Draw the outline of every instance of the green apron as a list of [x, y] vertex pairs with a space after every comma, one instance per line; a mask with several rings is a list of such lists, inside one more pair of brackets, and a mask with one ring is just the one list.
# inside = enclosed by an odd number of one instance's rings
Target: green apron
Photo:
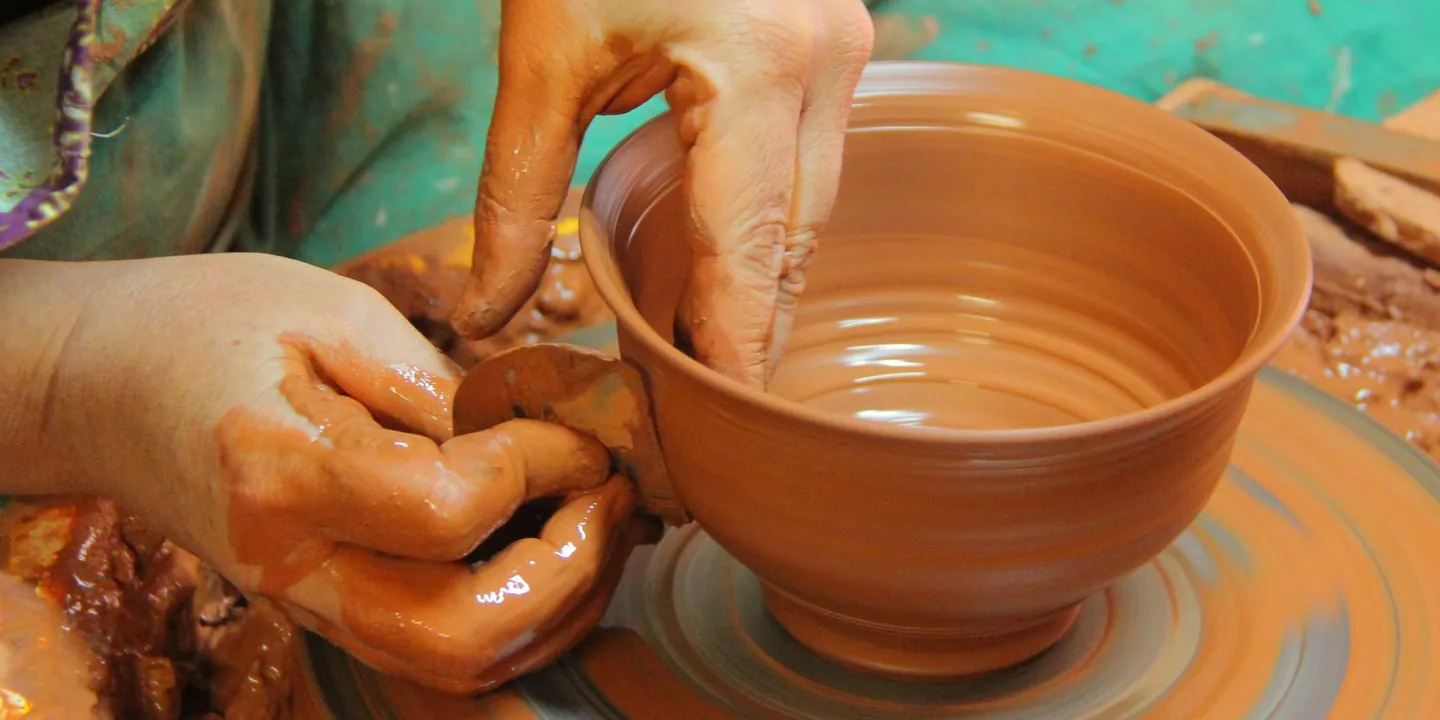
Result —
[[[496, 83], [495, 58], [499, 0], [59, 0], [0, 26], [0, 254], [60, 259], [128, 258], [229, 249], [272, 251], [327, 266], [470, 210]], [[1440, 55], [1430, 47], [1440, 32], [1440, 2], [1423, 0], [890, 0], [882, 10], [934, 19], [940, 35], [915, 57], [1001, 64], [1064, 75], [1150, 100], [1190, 77], [1212, 77], [1255, 94], [1375, 120], [1402, 108], [1440, 85]], [[624, 117], [598, 119], [582, 150], [575, 181], [583, 182], [616, 141], [664, 106], [658, 99]]]

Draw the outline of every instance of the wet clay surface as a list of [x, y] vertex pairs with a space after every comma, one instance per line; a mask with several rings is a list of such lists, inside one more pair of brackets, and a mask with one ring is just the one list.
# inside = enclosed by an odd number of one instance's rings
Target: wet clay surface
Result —
[[[1435, 455], [1433, 435], [1437, 405], [1432, 359], [1440, 328], [1433, 273], [1414, 260], [1376, 246], [1353, 227], [1347, 239], [1325, 219], [1304, 217], [1316, 253], [1317, 293], [1303, 325], [1275, 363], [1342, 398]], [[1176, 575], [1176, 568], [1194, 565], [1194, 546], [1185, 543], [1156, 562], [1167, 586], [1203, 590], [1201, 612], [1229, 613], [1239, 606], [1259, 611], [1268, 605], [1252, 603], [1257, 593], [1297, 600], [1284, 606], [1321, 608], [1310, 625], [1308, 647], [1328, 650], [1314, 659], [1331, 659], [1330, 672], [1289, 674], [1293, 682], [1313, 683], [1317, 677], [1329, 678], [1324, 687], [1305, 683], [1281, 702], [1278, 717], [1310, 718], [1323, 714], [1317, 702], [1345, 700], [1341, 710], [1368, 716], [1407, 718], [1432, 703], [1422, 686], [1401, 681], [1386, 699], [1376, 691], [1383, 678], [1363, 681], [1334, 669], [1334, 658], [1343, 658], [1347, 668], [1390, 666], [1390, 658], [1412, 658], [1419, 647], [1433, 647], [1433, 641], [1413, 632], [1398, 638], [1381, 627], [1396, 621], [1409, 628], [1422, 615], [1416, 595], [1406, 595], [1386, 611], [1376, 592], [1362, 592], [1343, 620], [1373, 622], [1368, 630], [1351, 625], [1346, 635], [1374, 640], [1342, 651], [1325, 643], [1333, 636], [1333, 613], [1303, 598], [1325, 598], [1324, 588], [1338, 577], [1352, 590], [1379, 576], [1407, 580], [1417, 577], [1398, 560], [1411, 554], [1406, 543], [1433, 544], [1434, 540], [1423, 536], [1424, 522], [1411, 522], [1401, 540], [1381, 544], [1380, 570], [1366, 570], [1361, 563], [1301, 562], [1314, 543], [1299, 545], [1266, 575], [1254, 565], [1254, 556], [1219, 562], [1224, 577]], [[790, 649], [765, 630], [752, 578], [711, 545], [690, 537], [679, 545], [689, 553], [664, 565], [692, 568], [671, 577], [735, 578], [739, 614], [726, 620], [738, 623], [737, 638], [718, 636], [709, 601], [691, 604], [698, 610], [682, 622], [692, 636], [698, 632], [714, 641], [697, 656], [686, 651], [677, 662], [663, 639], [657, 645], [653, 629], [643, 628], [652, 645], [644, 645], [632, 630], [597, 634], [557, 670], [585, 673], [606, 703], [632, 717], [676, 717], [673, 712], [649, 713], [656, 708], [675, 708], [686, 717], [727, 717], [734, 708], [748, 706], [757, 717], [774, 716], [775, 690], [759, 695], [753, 680], [778, 666], [793, 672], [798, 649]], [[1226, 621], [1201, 625], [1221, 630], [1207, 634], [1196, 644], [1185, 619], [1189, 601], [1182, 592], [1176, 603], [1169, 631], [1143, 624], [1156, 618], [1133, 610], [1141, 597], [1133, 585], [1123, 584], [1105, 596], [1106, 607], [1133, 608], [1118, 618], [1137, 621], [1106, 629], [1102, 646], [1075, 645], [1097, 626], [1085, 609], [1068, 639], [1045, 657], [1111, 657], [1118, 651], [1135, 652], [1135, 637], [1154, 637], [1202, 652], [1189, 664], [1181, 692], [1157, 706], [1189, 717], [1214, 711], [1228, 717], [1246, 712], [1245, 702], [1269, 704], [1277, 692], [1277, 685], [1262, 686], [1255, 678], [1289, 664], [1291, 635], [1279, 641], [1277, 613], [1241, 617], [1221, 615]], [[1323, 486], [1325, 493], [1343, 492], [1358, 477], [1367, 477], [1366, 488], [1389, 487], [1394, 461], [1377, 460], [1373, 450], [1357, 448], [1345, 433], [1311, 430], [1323, 424], [1313, 407], [1276, 400], [1277, 392], [1261, 387], [1246, 426], [1265, 431], [1248, 442], [1243, 428], [1237, 464], [1269, 492], [1276, 494], [1316, 532], [1345, 538], [1380, 518], [1366, 510], [1343, 527], [1323, 528], [1335, 521], [1318, 514], [1323, 508], [1290, 491], [1276, 491], [1279, 468], [1302, 465], [1313, 478], [1302, 487]], [[289, 623], [272, 608], [255, 609], [230, 588], [207, 582], [204, 572], [191, 601], [196, 622], [196, 644], [215, 666], [211, 684], [230, 689], [214, 689], [215, 708], [235, 707], [227, 717], [285, 717], [278, 709], [294, 689], [293, 669], [283, 658], [295, 637]], [[441, 696], [395, 681], [378, 682], [359, 669], [362, 685], [350, 694], [375, 699], [375, 689], [424, 698], [395, 704], [416, 709], [417, 717], [539, 718], [538, 711], [525, 700], [569, 687], [563, 677], [548, 672], [524, 684], [526, 695], [506, 688], [479, 701]], [[1001, 687], [1012, 696], [1002, 707], [1029, 702], [1027, 717], [1044, 717], [1036, 707], [1058, 707], [1063, 717], [1085, 698], [1108, 697], [1131, 709], [1142, 706], [1146, 693], [1162, 692], [1154, 679], [1176, 668], [1172, 663], [1153, 667], [1138, 660], [1121, 668], [1093, 664], [1067, 702], [1064, 694], [1023, 692], [1023, 685]], [[1198, 545], [1205, 554], [1232, 547], [1237, 536], [1270, 547], [1291, 547], [1283, 538], [1288, 523], [1249, 510], [1237, 516], [1235, 499], [1256, 495], [1255, 489], [1241, 484], [1241, 495], [1223, 485], [1212, 503], [1224, 532], [1202, 522], [1197, 528]], [[893, 707], [900, 690], [878, 686], [858, 675], [835, 688], [833, 670], [815, 666], [798, 668], [801, 675], [819, 683], [788, 697], [781, 707], [840, 712], [856, 701], [872, 712], [878, 696]], [[9, 553], [11, 572], [32, 578], [63, 551], [75, 554], [82, 547], [65, 539], [77, 505], [72, 504], [23, 532], [30, 557]], [[996, 693], [969, 686], [950, 694], [903, 701], [920, 704], [934, 715], [939, 702], [973, 718], [975, 702], [996, 703], [975, 698]], [[1367, 493], [1365, 497], [1347, 497], [1348, 507], [1379, 507], [1395, 502], [1424, 506], [1432, 500], [1395, 493]], [[1136, 672], [1120, 696], [1085, 691], [1093, 681], [1111, 689], [1116, 672]], [[724, 648], [747, 647], [758, 664], [733, 676], [727, 668], [743, 668]], [[1433, 676], [1432, 672], [1407, 664], [1407, 678]], [[682, 681], [667, 675], [678, 661], [689, 675]], [[1054, 666], [1042, 663], [1027, 667], [1024, 679]], [[436, 306], [423, 291], [416, 291], [419, 307]], [[593, 691], [585, 699], [571, 698], [572, 707], [595, 701]], [[1375, 613], [1357, 619], [1355, 607], [1371, 608]], [[1402, 524], [1391, 509], [1385, 516], [1387, 524]], [[1159, 654], [1169, 658], [1183, 657], [1170, 648]], [[1316, 459], [1315, 447], [1332, 451]], [[1253, 586], [1257, 578], [1268, 578], [1265, 587]], [[7, 510], [0, 523], [18, 517]], [[225, 632], [212, 631], [218, 617]], [[917, 707], [903, 705], [902, 718]], [[370, 278], [383, 285], [385, 273]], [[1237, 642], [1241, 625], [1247, 642]], [[269, 707], [250, 715], [246, 708]], [[676, 599], [665, 612], [676, 612]], [[881, 356], [882, 361], [910, 359]], [[10, 607], [0, 598], [0, 611]], [[696, 686], [712, 688], [697, 694]], [[1232, 654], [1244, 649], [1244, 659]]]
[[[352, 352], [295, 336], [280, 339], [286, 354], [278, 391], [312, 430], [241, 409], [228, 413], [216, 428], [221, 467], [229, 476], [227, 520], [236, 566], [225, 570], [243, 586], [284, 602], [286, 611], [381, 669], [405, 673], [451, 692], [480, 692], [546, 663], [578, 641], [602, 614], [607, 561], [624, 557], [637, 538], [628, 525], [636, 498], [626, 479], [612, 475], [606, 447], [593, 438], [552, 423], [521, 419], [451, 438], [450, 403], [454, 379], [425, 376], [415, 368], [382, 366]], [[479, 564], [461, 561], [526, 502], [557, 497], [562, 502], [537, 537], [521, 540]], [[326, 503], [341, 492], [347, 503]]]
[[[158, 536], [142, 523], [104, 500], [14, 502], [0, 516], [3, 529], [5, 568], [61, 619], [68, 642], [82, 642], [90, 659], [83, 679], [66, 690], [74, 703], [99, 696], [97, 711], [101, 717], [154, 719], [223, 717], [250, 720], [287, 717], [294, 696], [277, 679], [289, 677], [295, 658], [289, 623], [252, 618], [233, 603], [212, 603], [196, 588], [202, 585], [199, 561]], [[265, 651], [252, 655], [217, 635], [240, 632], [250, 638], [250, 645]], [[213, 693], [217, 681], [244, 690]], [[89, 715], [69, 712], [44, 716], [54, 718], [83, 718]], [[57, 667], [54, 682], [69, 684], [69, 675]]]
[[[38, 582], [54, 619], [64, 618], [69, 631], [43, 624], [36, 630], [63, 633], [93, 659], [75, 688], [56, 670], [54, 684], [71, 702], [91, 702], [98, 691], [103, 712], [116, 717], [238, 719], [318, 717], [304, 683], [296, 685], [298, 629], [274, 604], [246, 597], [193, 557], [166, 541], [155, 547], [153, 533], [109, 503], [86, 499], [43, 504], [17, 502], [0, 514], [0, 524], [14, 531], [3, 539], [7, 569], [33, 591]], [[579, 258], [573, 227], [559, 235], [547, 283], [502, 335], [472, 346], [456, 346], [448, 330], [448, 314], [464, 280], [472, 236], [468, 218], [425, 231], [349, 265], [345, 274], [375, 286], [440, 346], [466, 364], [520, 342], [530, 342], [591, 324], [608, 313], [590, 289], [589, 276]], [[569, 622], [578, 634], [604, 609], [590, 601]], [[37, 713], [51, 706], [47, 687], [29, 689]], [[555, 655], [576, 639], [561, 634], [539, 650]], [[554, 513], [553, 508], [535, 517], [533, 537]], [[0, 603], [0, 612], [29, 613], [29, 606]], [[266, 520], [254, 529], [263, 537], [275, 528]], [[398, 414], [415, 399], [396, 398]], [[598, 588], [618, 579], [618, 566]], [[50, 717], [82, 717], [66, 710]], [[435, 412], [448, 417], [448, 407]]]
[[635, 483], [645, 510], [675, 526], [688, 522], [665, 469], [643, 380], [635, 369], [612, 355], [587, 348], [557, 344], [515, 347], [489, 358], [468, 372], [455, 395], [455, 432], [461, 434], [482, 431], [520, 417], [561, 424], [596, 438], [611, 452], [613, 468]]
[[[1438, 459], [1436, 427], [1440, 401], [1435, 370], [1440, 327], [1440, 271], [1435, 268], [1436, 195], [1372, 167], [1373, 156], [1337, 158], [1314, 149], [1315, 136], [1298, 140], [1287, 131], [1255, 133], [1243, 139], [1223, 124], [1208, 126], [1263, 168], [1294, 202], [1314, 257], [1315, 288], [1306, 317], [1273, 363], [1353, 405]], [[1357, 153], [1368, 147], [1404, 148], [1414, 143], [1440, 140], [1440, 96], [1439, 92], [1365, 130], [1366, 142], [1347, 146], [1346, 152]], [[1248, 95], [1210, 80], [1191, 80], [1156, 103], [1164, 110], [1181, 110], [1211, 97], [1242, 104]]]
[[684, 506], [714, 540], [760, 579], [771, 614], [808, 649], [839, 664], [912, 679], [941, 680], [1001, 668], [1036, 655], [1064, 635], [1083, 599], [1155, 556], [1190, 524], [1220, 479], [1254, 371], [1280, 346], [1302, 310], [1309, 285], [1309, 252], [1289, 206], [1263, 175], [1213, 137], [1160, 111], [1077, 84], [1012, 71], [951, 65], [875, 64], [862, 82], [846, 147], [846, 170], [830, 225], [811, 267], [790, 340], [766, 394], [722, 381], [682, 354], [676, 327], [688, 260], [673, 241], [686, 218], [674, 187], [684, 168], [665, 119], [633, 135], [594, 177], [581, 241], [598, 288], [616, 313], [622, 355], [647, 374], [668, 469]]
[[1353, 405], [1440, 461], [1440, 273], [1416, 258], [1402, 255], [1353, 226], [1347, 226], [1305, 207], [1296, 207], [1314, 251], [1316, 274], [1315, 292], [1304, 321], [1274, 364]]
[[1264, 372], [1250, 399], [1227, 474], [1196, 523], [1157, 558], [1081, 605], [1074, 627], [1053, 649], [1029, 663], [978, 679], [930, 685], [888, 681], [838, 668], [804, 649], [768, 615], [757, 579], [695, 526], [673, 530], [659, 546], [633, 556], [602, 631], [557, 665], [481, 699], [441, 696], [374, 673], [338, 651], [313, 642], [307, 647], [317, 686], [338, 717], [536, 720], [551, 717], [626, 717], [640, 720], [826, 717], [1059, 720], [1077, 717], [1130, 719], [1267, 717], [1273, 720], [1313, 720], [1321, 717], [1408, 720], [1440, 713], [1433, 648], [1440, 644], [1440, 587], [1417, 548], [1440, 543], [1440, 473], [1401, 441], [1319, 392], [1274, 370]]
[[96, 661], [82, 640], [64, 626], [65, 618], [59, 608], [37, 595], [34, 586], [8, 574], [0, 574], [0, 717], [9, 718], [27, 717], [39, 720], [65, 720], [90, 717], [97, 707], [96, 695], [91, 686], [91, 664]]

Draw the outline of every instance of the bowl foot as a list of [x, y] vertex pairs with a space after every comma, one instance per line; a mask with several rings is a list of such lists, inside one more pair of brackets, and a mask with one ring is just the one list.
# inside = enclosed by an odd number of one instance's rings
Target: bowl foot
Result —
[[898, 680], [925, 682], [951, 681], [1010, 667], [1035, 657], [1061, 640], [1072, 626], [1080, 610], [1079, 603], [1042, 616], [967, 626], [953, 634], [879, 625], [837, 615], [804, 602], [766, 585], [764, 591], [768, 612], [802, 645], [829, 661], [854, 670]]

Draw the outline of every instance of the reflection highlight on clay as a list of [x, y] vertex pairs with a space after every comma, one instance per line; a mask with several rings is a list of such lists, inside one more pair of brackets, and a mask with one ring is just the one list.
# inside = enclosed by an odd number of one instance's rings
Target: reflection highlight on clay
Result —
[[869, 409], [857, 411], [853, 416], [859, 419], [868, 421], [902, 425], [924, 425], [931, 416], [930, 413], [908, 410], [890, 410]]
[[515, 575], [510, 578], [502, 588], [488, 592], [480, 593], [475, 596], [477, 603], [482, 604], [497, 605], [503, 603], [507, 597], [515, 597], [527, 595], [530, 591], [530, 587], [524, 578], [519, 575]]
[[1022, 119], [1014, 116], [976, 111], [965, 113], [966, 119], [978, 125], [1004, 129], [1022, 129], [1026, 128], [1026, 122]]
[[0, 710], [5, 718], [18, 718], [29, 714], [31, 710], [31, 704], [25, 696], [17, 692], [0, 687]]
[[927, 377], [926, 372], [915, 371], [911, 372], [905, 372], [883, 373], [858, 377], [853, 380], [853, 383], [859, 385], [897, 380], [918, 379], [922, 379]]
[[902, 360], [893, 356], [901, 354], [922, 354], [929, 350], [926, 346], [908, 343], [889, 343], [885, 344], [875, 344], [859, 345], [848, 347], [840, 363], [852, 367], [861, 367], [875, 365], [890, 367], [920, 367], [920, 362]]
[[895, 323], [899, 319], [894, 317], [869, 317], [867, 318], [853, 318], [843, 319], [837, 322], [837, 327], [844, 329]]

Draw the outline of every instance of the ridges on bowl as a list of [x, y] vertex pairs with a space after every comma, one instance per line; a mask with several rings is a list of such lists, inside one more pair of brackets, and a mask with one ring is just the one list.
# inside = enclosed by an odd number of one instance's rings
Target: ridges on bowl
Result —
[[1011, 70], [931, 63], [879, 63], [868, 69], [856, 98], [839, 201], [810, 274], [792, 339], [767, 395], [720, 377], [673, 348], [673, 328], [689, 265], [679, 184], [684, 159], [668, 117], [647, 125], [622, 144], [598, 170], [586, 195], [581, 238], [596, 285], [616, 314], [622, 353], [646, 374], [668, 468], [684, 505], [715, 539], [763, 581], [775, 617], [815, 652], [856, 667], [911, 678], [946, 678], [1025, 660], [1061, 637], [1078, 602], [1156, 555], [1196, 517], [1221, 477], [1256, 371], [1278, 348], [1306, 305], [1310, 280], [1309, 249], [1285, 199], [1258, 169], [1205, 132], [1134, 100], [1070, 81]]

